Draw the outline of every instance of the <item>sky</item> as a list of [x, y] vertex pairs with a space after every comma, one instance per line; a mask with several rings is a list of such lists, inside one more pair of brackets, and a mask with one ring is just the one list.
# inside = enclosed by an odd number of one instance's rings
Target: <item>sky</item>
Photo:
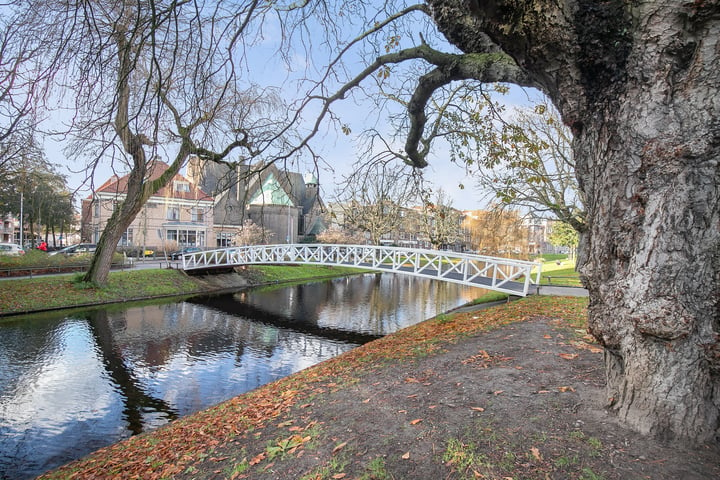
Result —
[[[442, 189], [452, 201], [452, 207], [462, 210], [472, 210], [486, 208], [488, 198], [477, 188], [475, 180], [467, 174], [464, 168], [449, 161], [449, 153], [439, 145], [429, 159], [429, 164], [423, 171], [424, 177], [433, 184], [435, 191]], [[324, 161], [319, 166], [319, 177], [324, 200], [332, 201], [338, 184], [342, 181], [342, 177], [352, 173], [354, 164], [361, 153], [357, 134], [346, 135], [332, 130], [317, 138], [315, 148], [322, 154]], [[46, 151], [51, 162], [58, 164], [62, 173], [67, 175], [69, 187], [73, 191], [77, 189], [79, 194], [76, 198], [86, 198], [90, 193], [89, 185], [83, 185], [86, 176], [83, 160], [69, 158], [63, 150], [63, 144], [49, 140], [46, 144]], [[526, 107], [531, 103], [529, 99], [539, 99], [539, 93], [532, 91], [528, 92], [516, 88], [503, 98], [508, 106]], [[364, 120], [368, 118], [362, 107], [352, 106], [350, 116], [357, 117], [347, 123], [353, 124], [353, 132], [361, 132]], [[102, 165], [95, 171], [94, 184], [97, 188], [114, 173], [108, 165]], [[290, 166], [290, 168], [302, 173], [313, 171], [313, 166], [309, 164]], [[342, 106], [339, 111], [346, 110]]]
[[[385, 112], [379, 111], [370, 101], [355, 101], [351, 98], [335, 104], [334, 109], [343, 122], [351, 126], [352, 133], [348, 136], [325, 125], [326, 131], [314, 140], [313, 149], [323, 155], [324, 163], [319, 165], [319, 178], [324, 200], [332, 201], [337, 185], [344, 175], [351, 173], [353, 166], [360, 154], [358, 134], [370, 126], [383, 129]], [[302, 57], [302, 52], [309, 52], [301, 48], [291, 59], [290, 68], [273, 55], [277, 46], [275, 42], [280, 35], [269, 22], [264, 27], [262, 41], [247, 52], [247, 73], [268, 83], [286, 85], [285, 93], [289, 98], [296, 94], [292, 86], [293, 75], [305, 75], [308, 67], [315, 59]], [[450, 162], [448, 151], [441, 145], [437, 145], [432, 156], [428, 158], [429, 166], [424, 169], [424, 177], [433, 183], [435, 190], [442, 189], [452, 200], [452, 206], [461, 210], [482, 208], [487, 205], [485, 196], [477, 190], [476, 182], [466, 174], [463, 168]], [[45, 144], [47, 155], [51, 162], [60, 165], [61, 173], [68, 175], [70, 189], [79, 191], [75, 198], [85, 198], [91, 193], [88, 185], [83, 186], [86, 176], [84, 169], [84, 160], [70, 157], [65, 152], [63, 143], [48, 139]], [[538, 97], [538, 92], [528, 92], [515, 88], [502, 98], [505, 104], [527, 106], [529, 97]], [[114, 173], [108, 165], [101, 165], [94, 173], [93, 185], [99, 186]], [[313, 169], [311, 164], [302, 165], [302, 160], [297, 165], [288, 167], [302, 173]], [[366, 64], [358, 57], [350, 67], [359, 70]], [[408, 43], [403, 47], [417, 40], [405, 39]]]

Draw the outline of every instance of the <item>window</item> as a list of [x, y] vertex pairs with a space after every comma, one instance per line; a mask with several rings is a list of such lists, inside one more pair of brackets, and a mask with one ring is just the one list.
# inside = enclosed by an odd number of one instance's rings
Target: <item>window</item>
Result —
[[177, 207], [168, 207], [167, 212], [167, 219], [170, 220], [175, 220], [175, 221], [179, 220], [179, 208]]
[[172, 241], [177, 242], [178, 235], [177, 230], [167, 230], [167, 232], [166, 237], [168, 241]]
[[190, 186], [188, 182], [179, 181], [175, 181], [174, 184], [174, 190], [177, 192], [190, 192]]
[[99, 217], [100, 215], [100, 205], [99, 201], [96, 200], [94, 203], [94, 215], [95, 217]]
[[123, 234], [118, 244], [120, 246], [131, 246], [133, 243], [133, 229], [129, 227]]
[[199, 208], [193, 208], [191, 212], [191, 221], [194, 222], [203, 222], [204, 220], [204, 210]]
[[222, 232], [217, 234], [216, 239], [216, 247], [228, 247], [232, 245], [232, 240], [234, 233]]

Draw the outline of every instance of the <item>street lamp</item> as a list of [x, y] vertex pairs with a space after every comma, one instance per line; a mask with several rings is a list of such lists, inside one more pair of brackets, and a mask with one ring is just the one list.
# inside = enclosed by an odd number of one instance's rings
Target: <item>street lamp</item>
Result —
[[22, 189], [21, 188], [20, 197], [20, 207], [19, 230], [19, 243], [21, 248], [24, 248], [23, 237], [23, 226], [24, 204], [24, 194]]

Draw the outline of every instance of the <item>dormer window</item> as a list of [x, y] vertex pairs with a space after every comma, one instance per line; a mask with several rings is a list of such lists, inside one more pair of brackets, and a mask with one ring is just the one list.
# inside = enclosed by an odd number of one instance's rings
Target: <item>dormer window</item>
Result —
[[175, 181], [174, 184], [174, 191], [177, 192], [190, 192], [190, 186], [189, 182], [181, 181]]

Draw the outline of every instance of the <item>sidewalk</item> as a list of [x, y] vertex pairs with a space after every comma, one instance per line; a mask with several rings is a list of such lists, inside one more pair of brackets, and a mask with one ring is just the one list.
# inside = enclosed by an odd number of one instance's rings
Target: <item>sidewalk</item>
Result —
[[540, 285], [535, 287], [536, 291], [535, 293], [539, 295], [558, 296], [587, 297], [589, 296], [587, 289], [580, 287], [545, 285]]

